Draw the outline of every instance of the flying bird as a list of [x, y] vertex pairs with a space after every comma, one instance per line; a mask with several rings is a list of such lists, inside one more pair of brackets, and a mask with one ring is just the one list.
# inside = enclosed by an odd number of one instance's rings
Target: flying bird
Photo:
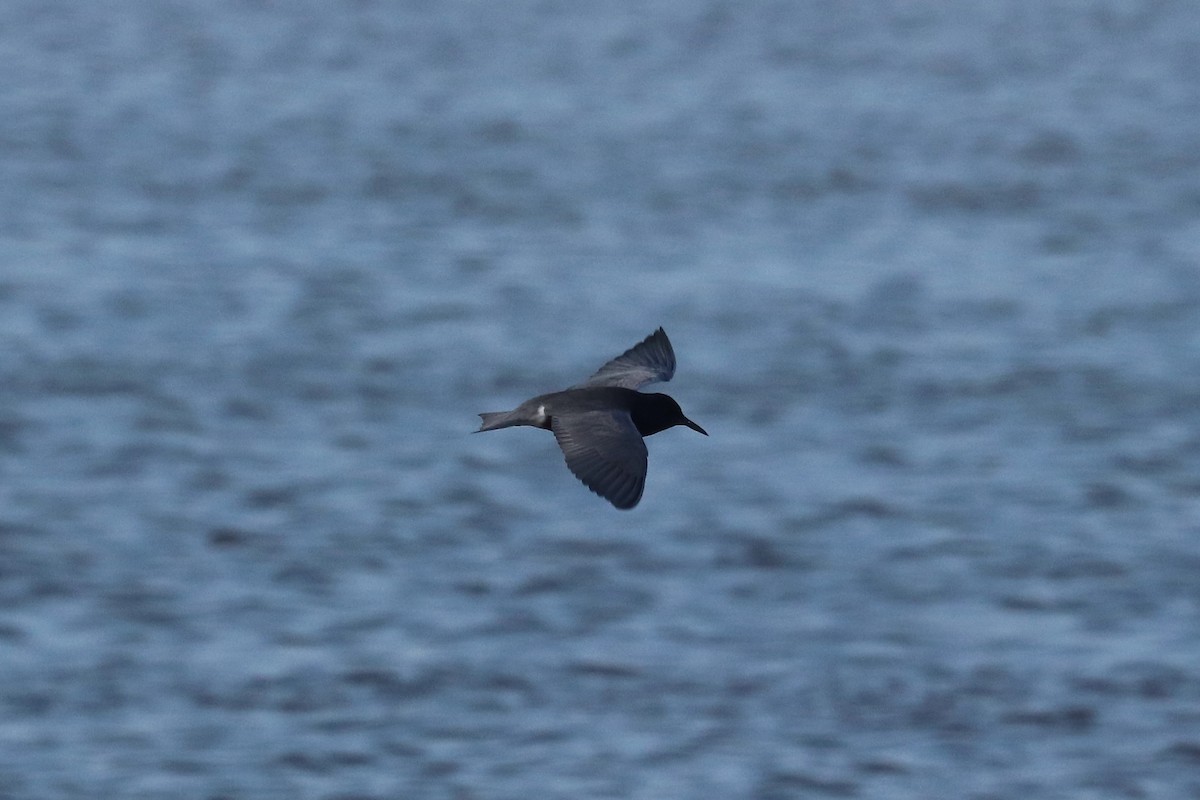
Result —
[[707, 436], [706, 430], [685, 416], [677, 402], [666, 394], [637, 392], [645, 384], [670, 381], [676, 369], [675, 354], [665, 331], [660, 326], [652, 335], [604, 365], [587, 380], [565, 390], [536, 396], [508, 412], [482, 412], [480, 432], [521, 425], [552, 430], [572, 473], [592, 491], [622, 510], [636, 507], [643, 493], [647, 470], [647, 449], [642, 438], [681, 424]]

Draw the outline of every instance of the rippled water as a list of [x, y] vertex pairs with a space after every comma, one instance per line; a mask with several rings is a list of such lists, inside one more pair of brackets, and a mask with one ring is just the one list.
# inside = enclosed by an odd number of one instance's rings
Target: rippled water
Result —
[[[1200, 69], [1194, 53], [1200, 15], [1190, 3], [641, 3], [55, 3], [15, 1], [0, 15], [0, 463], [0, 798], [389, 798], [1200, 797]], [[647, 493], [636, 511], [617, 512], [573, 480], [548, 434], [525, 428], [472, 437], [476, 415], [579, 380], [661, 324], [672, 334], [681, 367], [668, 389], [712, 437], [675, 429], [653, 437]]]

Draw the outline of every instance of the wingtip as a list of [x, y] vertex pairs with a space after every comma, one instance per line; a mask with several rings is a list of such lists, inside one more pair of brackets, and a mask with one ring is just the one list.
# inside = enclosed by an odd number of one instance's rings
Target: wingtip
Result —
[[618, 510], [626, 511], [632, 509], [638, 505], [642, 497], [644, 489], [644, 482], [630, 498], [627, 494], [620, 494], [613, 496], [610, 494], [604, 494], [594, 489], [591, 490], [601, 497], [605, 499]]

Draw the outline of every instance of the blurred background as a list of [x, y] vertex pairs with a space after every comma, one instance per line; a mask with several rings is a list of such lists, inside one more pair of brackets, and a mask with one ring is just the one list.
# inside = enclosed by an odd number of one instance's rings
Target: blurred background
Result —
[[[75, 2], [11, 0], [0, 6], [0, 642], [0, 798], [1021, 798], [1200, 797], [1200, 10], [1187, 0], [1043, 2], [384, 2]], [[634, 512], [617, 512], [574, 480], [549, 434], [524, 428], [471, 437], [477, 416], [580, 380], [662, 324], [680, 360], [670, 391], [712, 437], [678, 428], [653, 437], [646, 497]]]

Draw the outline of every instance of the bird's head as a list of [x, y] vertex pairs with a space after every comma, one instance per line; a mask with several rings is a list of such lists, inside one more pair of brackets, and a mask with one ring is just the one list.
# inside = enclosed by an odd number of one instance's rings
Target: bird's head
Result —
[[707, 432], [702, 427], [685, 416], [677, 402], [667, 394], [655, 393], [642, 395], [641, 401], [634, 405], [632, 416], [634, 422], [642, 436], [648, 436], [677, 425], [683, 425], [707, 436]]

